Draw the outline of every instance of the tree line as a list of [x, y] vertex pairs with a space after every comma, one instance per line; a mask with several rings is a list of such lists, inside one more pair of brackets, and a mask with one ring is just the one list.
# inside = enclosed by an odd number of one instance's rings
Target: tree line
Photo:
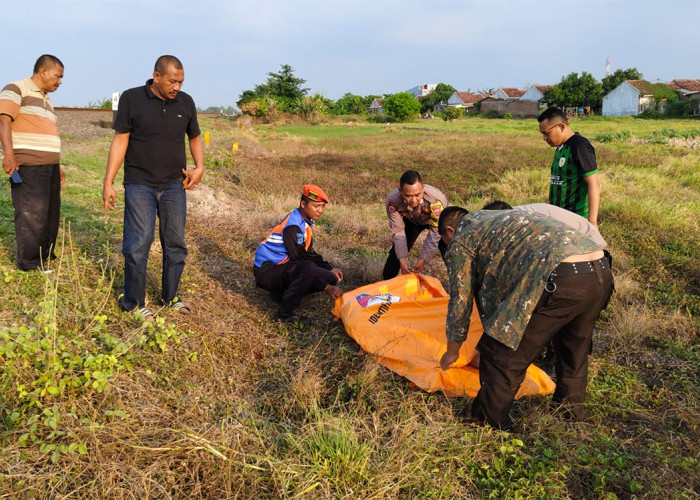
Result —
[[[383, 98], [383, 112], [391, 118], [402, 121], [416, 117], [420, 113], [431, 113], [438, 104], [446, 102], [457, 88], [445, 83], [439, 83], [433, 91], [419, 99], [406, 92], [391, 94], [363, 96], [349, 93], [334, 101], [318, 94], [308, 95], [310, 89], [303, 86], [307, 81], [296, 76], [292, 67], [284, 63], [278, 73], [270, 72], [265, 82], [242, 92], [236, 104], [242, 113], [258, 117], [273, 117], [281, 112], [299, 115], [303, 118], [312, 121], [326, 115], [355, 115], [368, 114], [370, 105], [375, 98]], [[643, 75], [635, 68], [619, 69], [599, 82], [589, 72], [571, 73], [563, 77], [560, 82], [545, 91], [543, 101], [548, 105], [562, 107], [588, 107], [596, 114], [602, 110], [603, 97], [624, 81], [643, 79]], [[692, 107], [678, 102], [678, 95], [665, 84], [651, 84], [657, 104], [667, 101], [667, 115], [680, 116], [688, 115]], [[494, 89], [483, 89], [475, 92], [488, 95]]]

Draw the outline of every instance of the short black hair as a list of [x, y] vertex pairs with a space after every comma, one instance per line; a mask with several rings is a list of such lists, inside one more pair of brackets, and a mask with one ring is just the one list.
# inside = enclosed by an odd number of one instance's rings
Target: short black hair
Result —
[[548, 121], [553, 118], [558, 117], [565, 121], [569, 121], [566, 115], [560, 108], [556, 107], [549, 107], [540, 114], [537, 118], [538, 122]]
[[514, 208], [505, 201], [499, 200], [495, 200], [487, 203], [483, 206], [482, 210], [506, 210]]
[[182, 70], [183, 66], [181, 62], [177, 57], [170, 55], [161, 55], [156, 61], [153, 70], [161, 74], [165, 73], [168, 67], [172, 65], [176, 70]]
[[415, 170], [406, 170], [400, 178], [400, 187], [402, 188], [405, 184], [412, 185], [419, 181], [422, 185], [422, 180], [421, 176], [419, 172]]
[[444, 235], [447, 226], [456, 226], [457, 221], [465, 215], [469, 213], [467, 209], [457, 206], [449, 206], [441, 212], [438, 223], [438, 233], [442, 236]]
[[64, 69], [63, 63], [56, 57], [52, 55], [48, 54], [42, 54], [36, 61], [33, 69], [33, 73], [36, 74], [40, 72], [43, 69], [47, 67], [59, 66]]

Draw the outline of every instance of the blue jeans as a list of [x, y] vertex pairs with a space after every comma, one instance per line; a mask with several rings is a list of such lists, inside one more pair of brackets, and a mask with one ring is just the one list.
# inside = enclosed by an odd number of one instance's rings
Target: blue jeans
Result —
[[178, 296], [178, 290], [187, 252], [184, 235], [186, 216], [186, 193], [180, 180], [166, 187], [158, 188], [135, 184], [125, 184], [125, 205], [124, 214], [123, 253], [125, 260], [124, 294], [121, 300], [121, 309], [128, 310], [145, 306], [146, 281], [148, 256], [154, 237], [156, 215], [159, 219], [159, 236], [163, 252], [162, 291], [161, 297], [166, 304]]

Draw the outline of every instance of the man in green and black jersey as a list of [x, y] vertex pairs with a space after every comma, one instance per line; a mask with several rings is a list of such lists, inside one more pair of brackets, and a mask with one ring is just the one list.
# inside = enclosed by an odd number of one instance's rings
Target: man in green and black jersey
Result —
[[600, 186], [597, 171], [597, 166], [595, 150], [588, 140], [578, 133], [571, 130], [567, 116], [558, 108], [550, 107], [538, 116], [539, 129], [547, 143], [556, 150], [551, 168], [551, 175], [549, 197], [549, 203], [566, 209], [588, 219], [590, 223], [597, 227], [597, 221], [600, 198]]

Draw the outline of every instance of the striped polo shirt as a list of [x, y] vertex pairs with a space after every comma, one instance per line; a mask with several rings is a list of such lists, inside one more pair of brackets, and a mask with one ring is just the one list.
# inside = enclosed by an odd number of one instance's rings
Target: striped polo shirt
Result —
[[48, 165], [60, 163], [60, 139], [58, 135], [57, 118], [47, 92], [41, 91], [30, 77], [24, 80], [13, 82], [5, 86], [0, 94], [0, 114], [5, 114], [11, 117], [12, 139], [16, 160], [19, 165]]

